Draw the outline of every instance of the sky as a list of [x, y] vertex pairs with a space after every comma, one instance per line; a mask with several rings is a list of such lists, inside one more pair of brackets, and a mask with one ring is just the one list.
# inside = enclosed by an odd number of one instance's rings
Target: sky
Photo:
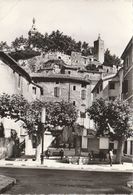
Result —
[[90, 46], [93, 46], [93, 42], [98, 38], [99, 33], [103, 41], [104, 39], [105, 49], [109, 48], [112, 54], [115, 54], [120, 57], [126, 46], [131, 38], [133, 34], [133, 0], [0, 0], [0, 41], [7, 41], [8, 45], [17, 37], [22, 36], [27, 37], [30, 29], [32, 25], [32, 20], [34, 16], [36, 23], [36, 27], [40, 33], [45, 34], [46, 32], [50, 33], [54, 30], [59, 30], [65, 34], [70, 36], [77, 41], [84, 41], [88, 42]]

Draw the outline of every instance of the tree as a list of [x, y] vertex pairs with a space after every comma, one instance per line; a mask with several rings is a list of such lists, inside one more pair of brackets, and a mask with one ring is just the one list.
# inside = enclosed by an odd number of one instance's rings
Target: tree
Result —
[[70, 103], [63, 101], [63, 100], [59, 102], [43, 102], [39, 100], [37, 100], [31, 103], [30, 115], [29, 113], [29, 115], [32, 119], [32, 121], [36, 122], [40, 121], [41, 113], [42, 108], [45, 107], [46, 109], [46, 126], [50, 125], [50, 126], [54, 128], [58, 126], [62, 127], [67, 126], [71, 126], [73, 125], [77, 118], [77, 111], [75, 107]]
[[20, 50], [24, 50], [29, 47], [29, 43], [28, 39], [23, 37], [23, 35], [21, 36], [20, 37], [15, 39], [11, 44], [12, 48], [13, 48], [17, 51]]
[[45, 130], [51, 131], [51, 133], [55, 135], [56, 133], [56, 127], [60, 127], [62, 128], [65, 126], [72, 126], [76, 120], [77, 118], [77, 112], [75, 107], [70, 103], [64, 101], [58, 102], [43, 102], [39, 100], [37, 100], [31, 103], [31, 108], [29, 112], [29, 117], [31, 117], [31, 120], [38, 126], [37, 131], [33, 128], [31, 133], [34, 134], [36, 134], [37, 142], [37, 156], [38, 156], [40, 148], [41, 138], [42, 132], [42, 128], [40, 123], [41, 111], [44, 106], [46, 109], [46, 117]]
[[81, 152], [81, 137], [83, 134], [83, 129], [84, 127], [76, 123], [75, 123], [73, 127], [75, 140], [75, 154], [76, 156], [80, 156]]
[[[70, 56], [72, 51], [79, 52], [86, 56], [90, 54], [90, 48], [88, 44], [89, 43], [83, 42], [83, 43], [80, 41], [76, 42], [71, 36], [65, 35], [61, 32], [59, 30], [53, 31], [52, 31], [50, 34], [46, 33], [44, 35], [39, 32], [37, 32], [33, 35], [28, 37], [29, 38], [24, 38], [23, 36], [19, 36], [21, 37], [15, 39], [12, 43], [12, 48], [14, 48], [15, 52], [16, 53], [17, 51], [17, 54], [12, 56], [13, 58], [14, 56], [16, 60], [16, 56], [17, 55], [17, 58], [22, 59], [28, 59], [28, 53], [30, 59], [30, 50], [36, 50], [40, 52], [46, 52], [51, 51], [55, 52], [57, 51], [62, 52]], [[24, 51], [26, 51], [25, 53], [24, 55]], [[19, 55], [21, 53], [23, 54]], [[18, 52], [19, 50], [19, 53]]]
[[114, 66], [112, 65], [120, 66], [121, 62], [119, 58], [115, 55], [111, 55], [110, 51], [108, 48], [105, 52], [104, 57], [104, 63], [102, 64], [109, 66]]
[[[31, 123], [31, 121], [28, 121], [27, 118], [28, 115], [27, 112], [29, 108], [29, 103], [25, 100], [23, 96], [19, 95], [13, 95], [4, 94], [0, 95], [0, 118], [9, 117], [15, 122], [19, 121], [17, 120], [21, 120], [25, 123], [23, 123], [26, 128], [32, 128]], [[14, 142], [13, 153], [14, 157], [19, 156], [20, 152], [19, 137], [18, 139], [17, 132], [14, 131], [16, 130], [11, 130], [11, 138]], [[0, 134], [3, 138], [4, 136], [4, 132], [3, 119], [1, 123]]]
[[[132, 131], [129, 123], [131, 115], [131, 110], [127, 102], [123, 102], [119, 100], [111, 101], [108, 102], [101, 98], [99, 99], [98, 99], [94, 102], [93, 103], [91, 107], [87, 109], [87, 112], [90, 117], [94, 121], [96, 125], [97, 135], [103, 135], [108, 134], [109, 137], [113, 139], [118, 141], [118, 145], [116, 157], [116, 163], [121, 163], [122, 154], [123, 150], [124, 141], [130, 136], [132, 135]], [[112, 131], [113, 130], [111, 133], [110, 129], [110, 127]]]
[[29, 108], [29, 104], [22, 95], [15, 95], [17, 94], [10, 95], [3, 93], [5, 94], [0, 95], [0, 116], [1, 118], [9, 116], [13, 119], [19, 120], [19, 119], [24, 121], [26, 124], [27, 125], [28, 125], [27, 118], [27, 112]]
[[0, 43], [0, 50], [4, 51], [8, 51], [10, 48], [7, 43], [8, 42], [4, 42], [2, 40]]
[[84, 41], [82, 45], [82, 50], [81, 48], [82, 54], [82, 55], [86, 56], [90, 55], [90, 49], [89, 44]]
[[[37, 44], [39, 45], [41, 46], [39, 42], [39, 44], [38, 43], [36, 39], [36, 41], [33, 39], [31, 42], [30, 38], [27, 38], [29, 39], [22, 37], [24, 36], [20, 36], [20, 37], [15, 39], [11, 44], [11, 46], [14, 51], [12, 51], [8, 54], [17, 61], [20, 60], [27, 60], [25, 59], [34, 58], [32, 57], [40, 55], [40, 52], [39, 51], [35, 51], [34, 49], [30, 47], [31, 45], [30, 45], [32, 41], [32, 45], [33, 43], [35, 49], [36, 45]], [[37, 42], [36, 44], [33, 42], [36, 42]]]
[[36, 56], [39, 56], [40, 54], [40, 52], [39, 51], [35, 51], [31, 49], [27, 49], [23, 50], [12, 52], [9, 53], [10, 56], [17, 61], [22, 60], [26, 60], [32, 58]]
[[[16, 121], [21, 120], [24, 122], [24, 126], [27, 130], [29, 135], [35, 136], [36, 138], [36, 146], [39, 146], [41, 141], [42, 130], [43, 130], [41, 122], [41, 112], [43, 107], [47, 108], [46, 109], [46, 117], [45, 130], [49, 130], [53, 133], [55, 133], [56, 129], [56, 127], [60, 127], [62, 128], [66, 126], [70, 127], [71, 129], [75, 124], [75, 122], [77, 118], [77, 111], [75, 106], [71, 103], [63, 101], [63, 100], [59, 102], [43, 102], [39, 100], [34, 101], [30, 103], [29, 104], [22, 95], [17, 95], [13, 94], [13, 95], [4, 94], [0, 96], [0, 116], [1, 118], [9, 116]], [[75, 128], [78, 126], [75, 126], [74, 131], [75, 129], [76, 135], [80, 136], [79, 135], [78, 130], [80, 128]]]

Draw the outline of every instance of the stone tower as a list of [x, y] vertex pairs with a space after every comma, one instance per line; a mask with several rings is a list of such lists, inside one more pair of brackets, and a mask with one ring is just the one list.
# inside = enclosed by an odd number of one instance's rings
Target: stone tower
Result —
[[37, 32], [37, 30], [35, 24], [35, 18], [33, 18], [32, 22], [32, 26], [29, 32], [28, 33], [29, 36], [34, 36]]
[[101, 63], [105, 62], [104, 61], [104, 42], [101, 38], [99, 33], [98, 38], [95, 42], [94, 40], [94, 55], [95, 59], [96, 59]]

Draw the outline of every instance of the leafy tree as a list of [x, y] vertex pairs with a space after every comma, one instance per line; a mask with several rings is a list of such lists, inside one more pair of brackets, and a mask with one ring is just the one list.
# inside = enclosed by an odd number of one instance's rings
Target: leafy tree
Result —
[[21, 50], [13, 52], [10, 52], [9, 55], [14, 59], [17, 61], [20, 60], [24, 60], [35, 57], [36, 56], [40, 55], [40, 52], [39, 51], [35, 51], [29, 48], [30, 49]]
[[5, 51], [9, 50], [10, 48], [7, 43], [8, 42], [5, 42], [1, 41], [0, 44], [0, 50]]
[[120, 59], [115, 55], [111, 55], [110, 51], [108, 48], [105, 52], [104, 57], [104, 63], [102, 64], [109, 66], [113, 66], [114, 65], [119, 66], [121, 63]]
[[76, 156], [80, 156], [81, 154], [81, 137], [83, 134], [83, 129], [84, 127], [76, 123], [75, 123], [73, 127], [73, 132], [74, 130], [73, 134], [74, 132], [75, 142], [75, 154]]
[[82, 55], [86, 56], [90, 55], [90, 49], [89, 44], [84, 41], [82, 45], [82, 50], [81, 48], [82, 52]]
[[50, 125], [49, 124], [54, 127], [59, 126], [64, 127], [62, 126], [66, 126], [73, 125], [73, 124], [76, 120], [77, 116], [77, 112], [74, 106], [70, 103], [64, 101], [58, 102], [43, 102], [39, 100], [37, 100], [31, 103], [28, 103], [22, 95], [12, 95], [4, 94], [0, 96], [0, 116], [1, 118], [9, 116], [14, 119], [19, 120], [19, 119], [24, 121], [26, 126], [29, 130], [29, 133], [32, 132], [33, 127], [35, 124], [39, 124], [39, 123], [41, 119], [41, 112], [43, 107], [46, 107], [46, 114], [47, 112], [46, 119], [46, 125]]
[[[41, 34], [42, 33], [37, 32], [33, 35], [28, 37], [29, 38], [23, 38], [25, 37], [21, 36], [13, 41], [11, 46], [15, 49], [15, 53], [11, 54], [15, 59], [27, 59], [31, 57], [33, 51], [31, 50], [37, 50], [45, 52], [51, 51], [55, 52], [56, 51], [62, 52], [66, 54], [71, 55], [71, 53], [72, 51], [79, 52], [86, 56], [90, 54], [90, 48], [88, 43], [84, 42], [83, 43], [80, 41], [76, 42], [71, 36], [65, 35], [61, 32], [59, 30], [53, 31], [52, 30], [51, 34], [45, 33], [45, 35]], [[38, 55], [37, 52], [36, 55]]]
[[45, 44], [44, 35], [40, 34], [42, 33], [36, 32], [34, 36], [29, 36], [28, 40], [29, 46], [33, 48], [37, 48], [41, 50], [44, 50], [45, 46]]
[[[129, 122], [131, 115], [131, 110], [127, 102], [121, 102], [120, 100], [110, 101], [108, 102], [101, 98], [102, 99], [97, 99], [87, 111], [90, 117], [94, 121], [96, 125], [97, 135], [103, 135], [108, 134], [110, 138], [111, 138], [118, 141], [118, 145], [116, 157], [116, 163], [121, 163], [121, 161], [123, 150], [124, 141], [130, 136], [132, 135], [132, 131], [130, 127]], [[113, 130], [113, 132], [110, 132], [110, 126]]]
[[27, 111], [29, 108], [29, 104], [22, 95], [16, 95], [14, 94], [10, 96], [11, 95], [6, 94], [2, 94], [1, 96], [0, 94], [0, 116], [1, 118], [9, 116], [14, 119], [19, 120], [19, 119], [24, 121], [27, 125], [28, 124], [27, 121]]
[[[30, 38], [28, 39], [23, 37], [23, 36], [19, 36], [21, 37], [15, 39], [11, 44], [11, 47], [15, 50], [13, 51], [12, 51], [8, 54], [17, 61], [21, 59], [23, 60], [31, 58], [35, 56], [41, 55], [40, 54], [40, 52], [38, 51], [33, 50], [30, 46], [31, 42]], [[32, 43], [34, 45], [34, 49], [36, 46], [34, 42], [34, 40], [33, 38]], [[38, 45], [40, 45], [39, 43]]]
[[23, 35], [21, 36], [20, 37], [15, 39], [12, 43], [11, 45], [16, 51], [20, 50], [24, 50], [29, 47], [29, 43], [28, 39], [23, 37]]
[[72, 126], [76, 120], [77, 118], [77, 111], [75, 107], [70, 103], [66, 102], [62, 100], [61, 102], [43, 102], [39, 100], [37, 100], [31, 103], [31, 111], [30, 109], [31, 114], [30, 115], [35, 122], [40, 121], [41, 113], [42, 108], [45, 107], [46, 109], [46, 126], [49, 125], [54, 128], [58, 126], [62, 127], [65, 126]]

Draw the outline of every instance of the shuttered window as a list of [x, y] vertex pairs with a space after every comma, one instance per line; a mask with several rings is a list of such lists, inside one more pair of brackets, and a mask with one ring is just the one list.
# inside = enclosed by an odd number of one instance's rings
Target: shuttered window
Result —
[[21, 77], [22, 76], [18, 75], [18, 88], [22, 87], [21, 86]]
[[33, 93], [36, 94], [36, 87], [32, 87]]
[[80, 112], [80, 118], [86, 118], [86, 113], [84, 112]]
[[60, 93], [60, 88], [59, 87], [55, 87], [54, 90], [54, 95], [55, 97], [59, 97]]
[[128, 80], [124, 80], [124, 82], [122, 84], [122, 93], [127, 93], [128, 91]]
[[81, 93], [81, 99], [84, 100], [86, 99], [86, 90], [82, 90]]
[[115, 89], [115, 83], [113, 82], [109, 82], [109, 89]]

